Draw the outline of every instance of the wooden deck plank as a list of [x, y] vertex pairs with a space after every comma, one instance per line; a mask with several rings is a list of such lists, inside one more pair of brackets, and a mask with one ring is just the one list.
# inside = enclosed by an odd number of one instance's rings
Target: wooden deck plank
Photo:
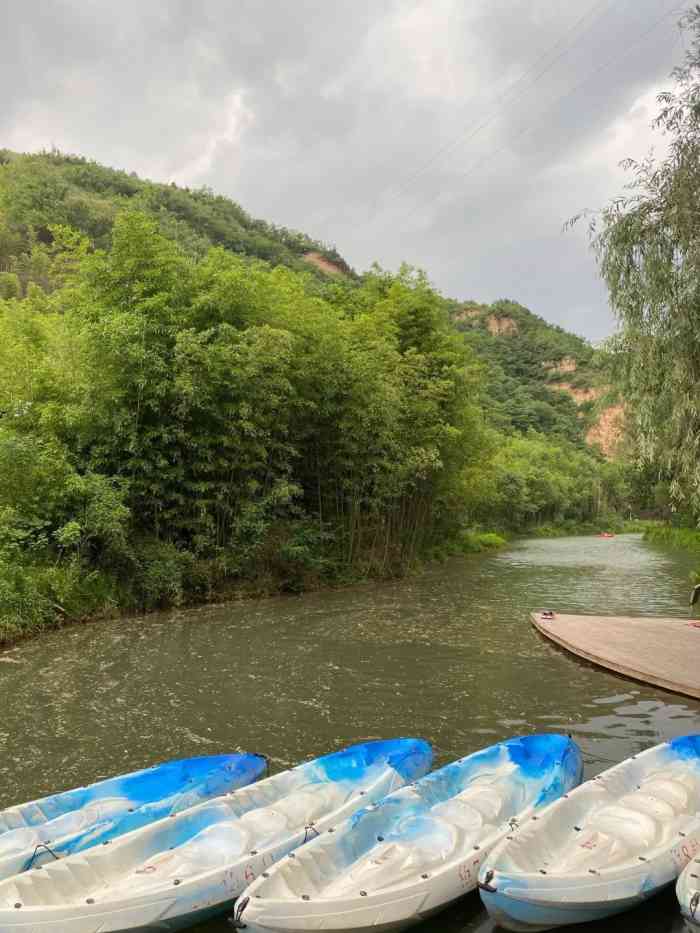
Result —
[[567, 650], [595, 664], [636, 680], [657, 686], [669, 691], [700, 699], [700, 629], [683, 619], [554, 614], [554, 619], [545, 619], [539, 611], [531, 614], [532, 623], [542, 634]]

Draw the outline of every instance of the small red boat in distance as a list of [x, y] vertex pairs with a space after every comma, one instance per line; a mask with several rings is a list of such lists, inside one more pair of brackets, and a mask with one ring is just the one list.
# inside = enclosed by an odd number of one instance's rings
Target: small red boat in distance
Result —
[[602, 532], [598, 534], [598, 537], [605, 538], [614, 538], [616, 534], [609, 532]]

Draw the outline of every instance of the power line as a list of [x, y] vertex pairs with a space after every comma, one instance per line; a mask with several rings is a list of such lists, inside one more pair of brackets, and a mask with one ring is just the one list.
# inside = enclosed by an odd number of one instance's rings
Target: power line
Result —
[[[494, 121], [501, 111], [496, 110], [474, 128], [462, 132], [444, 145], [422, 165], [397, 185], [392, 186], [383, 193], [393, 194], [392, 201], [402, 194], [415, 179], [419, 177], [444, 155], [454, 149], [459, 143], [468, 141], [474, 138]], [[584, 22], [601, 8], [609, 6], [610, 0], [597, 0], [572, 26], [568, 27], [555, 43], [542, 55], [514, 82], [496, 100], [496, 106], [518, 100], [521, 94], [509, 100], [509, 95], [531, 75], [541, 63], [545, 60], [557, 49], [570, 33], [575, 33]], [[592, 22], [567, 46], [535, 75], [530, 85], [533, 86], [568, 52], [591, 27], [598, 17], [594, 16]]]
[[[678, 9], [667, 9], [662, 15], [653, 21], [650, 25], [632, 44], [627, 46], [626, 51], [621, 55], [617, 55], [607, 60], [587, 74], [587, 76], [554, 101], [554, 107], [574, 94], [594, 78], [612, 66], [624, 60], [632, 54], [656, 28], [662, 21], [677, 13]], [[494, 158], [503, 152], [509, 149], [513, 142], [539, 126], [543, 120], [542, 119], [525, 127], [512, 138], [509, 142], [492, 151], [488, 152], [471, 165], [466, 171], [459, 174], [462, 179], [467, 178], [486, 161]], [[401, 218], [407, 220], [416, 213], [421, 205], [417, 205]], [[545, 119], [551, 107], [540, 116]]]

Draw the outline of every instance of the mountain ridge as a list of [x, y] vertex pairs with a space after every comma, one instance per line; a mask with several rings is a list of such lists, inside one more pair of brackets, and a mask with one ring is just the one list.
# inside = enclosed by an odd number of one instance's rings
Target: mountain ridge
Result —
[[7, 228], [15, 235], [14, 246], [29, 247], [27, 228], [34, 227], [40, 241], [49, 241], [48, 225], [65, 224], [81, 231], [98, 247], [108, 247], [115, 217], [120, 209], [133, 206], [156, 218], [164, 234], [177, 242], [184, 251], [200, 257], [212, 246], [222, 246], [230, 251], [299, 269], [309, 267], [309, 253], [352, 277], [354, 272], [335, 248], [294, 230], [254, 218], [235, 202], [204, 187], [196, 189], [142, 179], [134, 173], [107, 167], [81, 156], [57, 152], [19, 153], [0, 148], [0, 267], [7, 266], [10, 255]]

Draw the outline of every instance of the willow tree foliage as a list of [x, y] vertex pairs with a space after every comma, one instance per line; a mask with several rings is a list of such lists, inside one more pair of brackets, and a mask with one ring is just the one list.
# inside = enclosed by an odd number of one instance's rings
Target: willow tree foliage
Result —
[[660, 471], [671, 476], [671, 492], [677, 503], [683, 503], [697, 516], [700, 510], [700, 5], [680, 21], [690, 38], [684, 64], [674, 70], [675, 88], [658, 96], [660, 110], [653, 125], [665, 134], [669, 148], [662, 159], [628, 160], [625, 164], [632, 176], [625, 195], [614, 200], [591, 224], [592, 236], [601, 271], [609, 289], [611, 304], [621, 324], [615, 344], [617, 362], [627, 404], [631, 427], [642, 462], [657, 464]]

